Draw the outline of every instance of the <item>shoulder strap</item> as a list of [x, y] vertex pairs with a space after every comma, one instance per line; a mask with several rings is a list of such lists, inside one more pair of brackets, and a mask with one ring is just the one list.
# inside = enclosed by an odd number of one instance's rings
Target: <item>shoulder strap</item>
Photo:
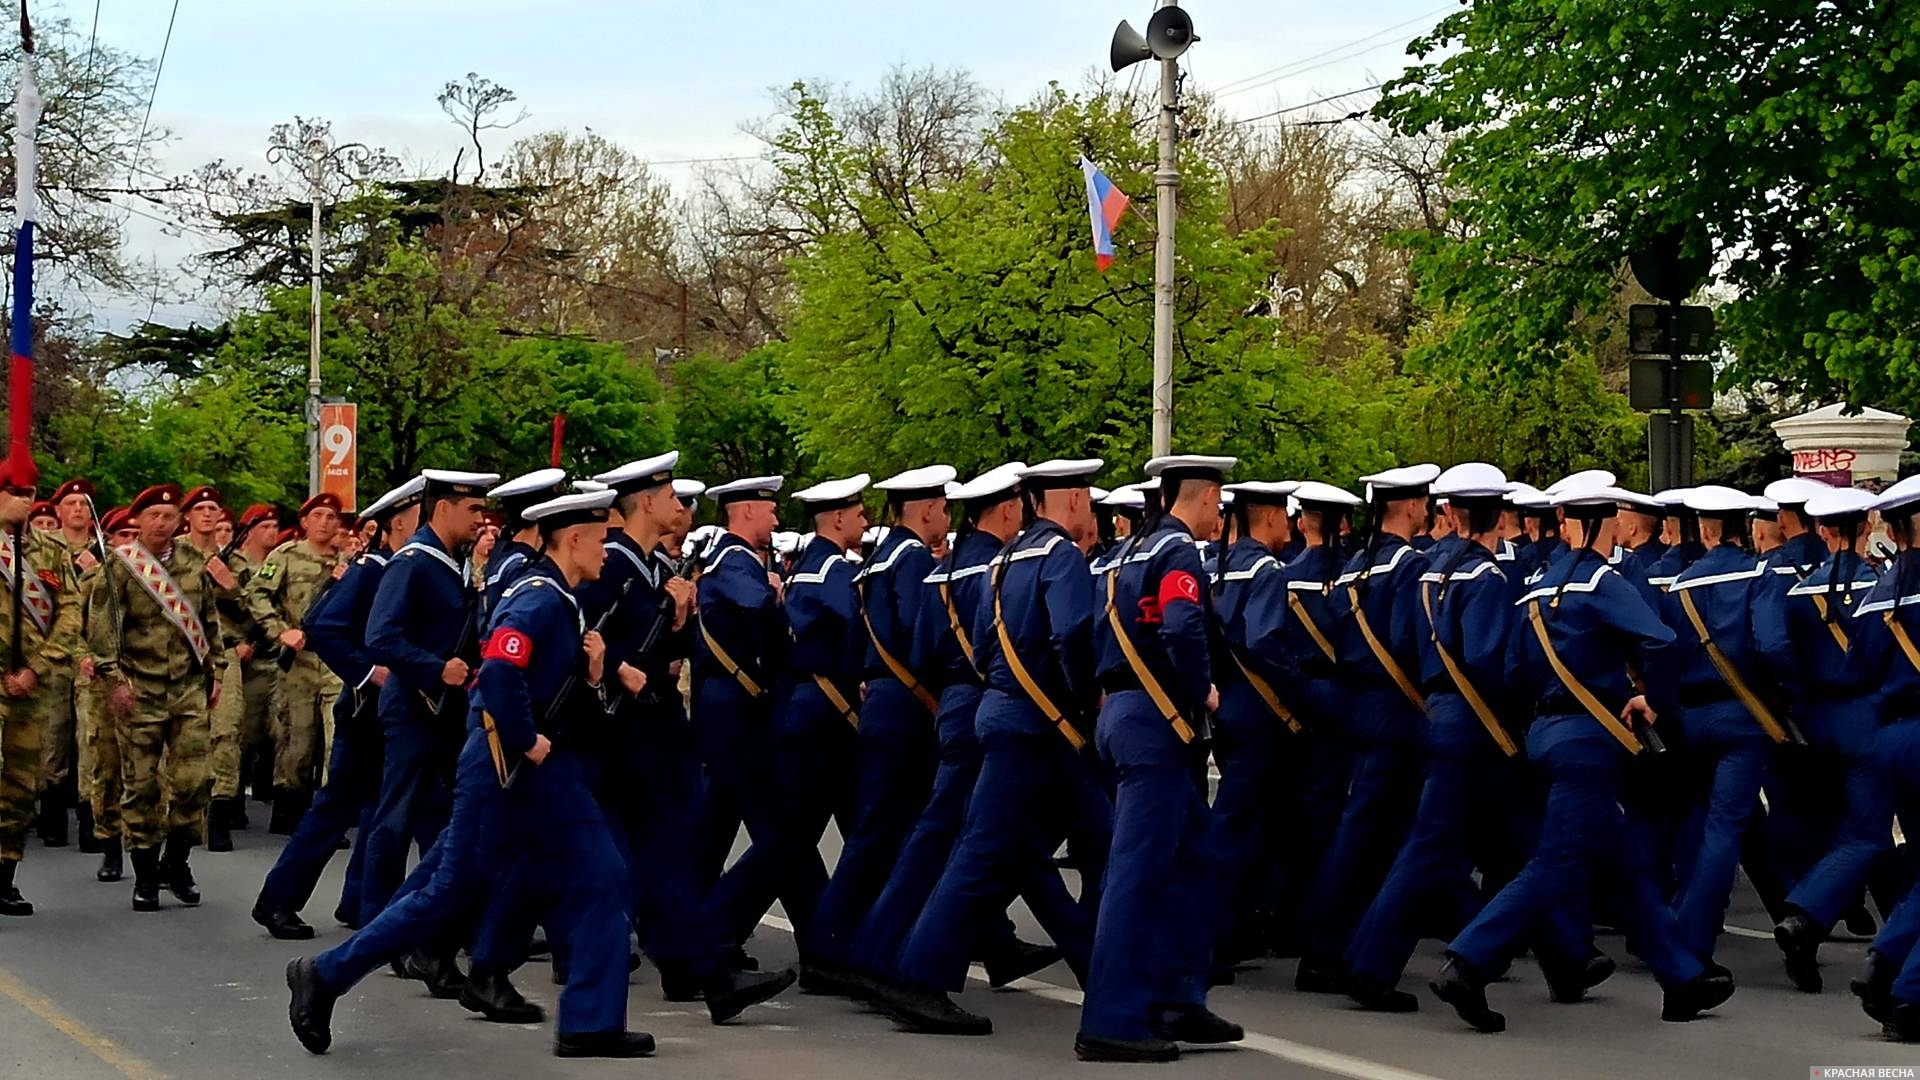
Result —
[[953, 599], [950, 579], [939, 583], [939, 592], [946, 611], [951, 629], [962, 653], [970, 667], [976, 666], [975, 650], [968, 634], [964, 628], [956, 605]]
[[765, 691], [740, 665], [736, 663], [702, 621], [700, 631], [702, 639], [721, 667], [737, 680], [741, 687], [753, 697], [760, 697]]
[[1226, 650], [1245, 680], [1256, 692], [1266, 706], [1296, 735], [1304, 733], [1305, 727], [1280, 699], [1271, 684], [1242, 659], [1236, 650], [1229, 645]]
[[930, 713], [937, 714], [939, 710], [939, 700], [913, 675], [909, 669], [888, 650], [875, 629], [867, 609], [865, 590], [860, 590], [861, 616], [869, 638], [879, 658], [894, 678], [902, 683]]
[[1909, 633], [1896, 616], [1896, 608], [1889, 608], [1883, 614], [1883, 618], [1890, 632], [1913, 668], [1920, 673], [1920, 652]]
[[856, 732], [859, 728], [859, 717], [856, 709], [830, 678], [816, 673], [812, 675], [813, 681], [823, 694]]
[[1778, 745], [1793, 741], [1787, 731], [1766, 705], [1751, 688], [1719, 647], [1714, 643], [1689, 590], [1676, 590], [1683, 609], [1712, 665], [1724, 682], [1772, 740]]
[[1347, 589], [1356, 624], [1369, 649], [1397, 686], [1415, 708], [1424, 712], [1425, 701], [1400, 665], [1374, 633], [1364, 610], [1361, 597], [1356, 586], [1348, 585]]
[[1837, 620], [1828, 619], [1829, 607], [1825, 596], [1818, 593], [1811, 593], [1810, 598], [1823, 623], [1843, 653], [1848, 651], [1850, 647], [1849, 639], [1844, 629]]
[[1001, 581], [1004, 563], [997, 563], [992, 573], [991, 581], [994, 621], [998, 644], [1012, 675], [1034, 705], [1060, 732], [1075, 750], [1084, 749], [1086, 740], [1038, 684], [1015, 650], [1002, 616]]
[[1163, 687], [1145, 663], [1131, 640], [1115, 604], [1116, 581], [1119, 570], [1116, 566], [1106, 574], [1106, 615], [1121, 650], [1135, 676], [1183, 743], [1191, 743], [1195, 737], [1193, 728], [1181, 714]]
[[1288, 590], [1287, 597], [1290, 610], [1298, 618], [1312, 640], [1328, 661], [1337, 663], [1336, 651], [1330, 641], [1314, 621], [1305, 605], [1293, 590]]
[[1631, 730], [1602, 704], [1594, 693], [1582, 683], [1566, 666], [1553, 646], [1541, 612], [1540, 600], [1529, 601], [1528, 620], [1541, 646], [1544, 655], [1557, 678], [1591, 716], [1630, 753], [1639, 754], [1644, 748]]
[[1422, 582], [1422, 601], [1431, 628], [1431, 643], [1448, 675], [1493, 740], [1507, 758], [1517, 756], [1519, 748], [1484, 698], [1471, 683], [1465, 671], [1452, 657], [1438, 635], [1438, 625], [1435, 620], [1430, 583]]

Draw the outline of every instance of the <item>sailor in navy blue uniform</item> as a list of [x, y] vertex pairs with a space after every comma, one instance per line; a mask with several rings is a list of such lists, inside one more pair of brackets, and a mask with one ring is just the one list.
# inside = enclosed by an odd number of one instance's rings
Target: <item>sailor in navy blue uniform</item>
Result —
[[[1880, 766], [1882, 783], [1909, 837], [1920, 818], [1920, 519], [1920, 477], [1907, 477], [1888, 488], [1873, 504], [1899, 549], [1889, 570], [1856, 607], [1849, 630], [1849, 663], [1858, 685], [1872, 688], [1879, 725], [1873, 753]], [[1902, 1042], [1920, 1042], [1920, 883], [1915, 883], [1887, 918], [1870, 947], [1863, 971], [1851, 984], [1868, 1016], [1882, 1025], [1883, 1034]]]
[[1290, 619], [1285, 578], [1277, 555], [1293, 538], [1287, 506], [1297, 482], [1244, 482], [1230, 485], [1232, 541], [1224, 550], [1211, 586], [1214, 627], [1214, 679], [1220, 690], [1220, 707], [1215, 717], [1212, 753], [1220, 772], [1210, 829], [1220, 871], [1215, 914], [1215, 962], [1224, 965], [1265, 954], [1268, 943], [1262, 936], [1272, 915], [1271, 868], [1276, 862], [1279, 834], [1302, 826], [1300, 799], [1307, 766], [1304, 717], [1312, 714], [1301, 695], [1297, 662], [1285, 639]]
[[299, 917], [326, 866], [349, 830], [359, 825], [336, 917], [356, 929], [377, 912], [361, 913], [367, 827], [380, 787], [382, 750], [374, 703], [388, 673], [366, 654], [363, 636], [369, 610], [391, 554], [391, 537], [411, 535], [418, 526], [424, 479], [417, 477], [381, 496], [361, 512], [362, 519], [379, 522], [380, 531], [373, 546], [351, 563], [337, 584], [323, 593], [304, 620], [310, 648], [350, 690], [340, 695], [335, 706], [335, 736], [326, 780], [267, 875], [251, 916], [275, 938], [301, 941], [314, 937], [314, 929]]
[[1516, 504], [1521, 511], [1527, 542], [1521, 553], [1521, 578], [1529, 578], [1541, 571], [1567, 548], [1559, 533], [1559, 523], [1547, 492], [1535, 490], [1516, 494]]
[[545, 555], [503, 595], [486, 640], [457, 769], [452, 819], [425, 859], [427, 881], [396, 901], [341, 947], [289, 963], [290, 1022], [307, 1050], [322, 1054], [331, 1043], [330, 1018], [335, 1001], [379, 965], [439, 936], [487, 903], [509, 867], [538, 882], [548, 894], [571, 961], [568, 983], [560, 995], [555, 1054], [562, 1057], [639, 1057], [654, 1051], [652, 1036], [625, 1030], [628, 919], [622, 890], [623, 866], [589, 789], [589, 764], [569, 743], [576, 730], [567, 725], [601, 723], [605, 715], [553, 717], [571, 679], [598, 689], [604, 665], [604, 643], [586, 633], [573, 589], [600, 572], [611, 491], [565, 495], [528, 509], [525, 515], [539, 524]]
[[743, 478], [708, 489], [720, 509], [725, 529], [709, 548], [704, 569], [697, 582], [698, 638], [693, 660], [693, 722], [700, 735], [708, 774], [707, 831], [714, 839], [724, 835], [727, 849], [743, 824], [759, 854], [748, 853], [728, 868], [709, 892], [704, 911], [731, 943], [744, 942], [779, 890], [778, 866], [772, 857], [785, 810], [777, 797], [772, 749], [774, 714], [785, 688], [790, 641], [777, 576], [768, 570], [767, 555], [778, 522], [775, 501], [784, 482], [781, 476]]
[[1454, 939], [1432, 990], [1470, 1024], [1485, 1033], [1504, 1030], [1506, 1018], [1488, 1006], [1484, 987], [1535, 939], [1537, 929], [1554, 911], [1580, 907], [1590, 888], [1609, 894], [1617, 918], [1666, 991], [1662, 1019], [1684, 1022], [1725, 1001], [1734, 992], [1731, 978], [1680, 944], [1677, 924], [1642, 866], [1631, 858], [1618, 791], [1623, 764], [1642, 749], [1632, 724], [1656, 720], [1646, 698], [1636, 693], [1630, 670], [1653, 671], [1652, 659], [1673, 641], [1673, 632], [1605, 559], [1615, 543], [1616, 488], [1571, 489], [1554, 496], [1569, 545], [1518, 607], [1506, 665], [1509, 684], [1533, 701], [1536, 717], [1526, 734], [1526, 751], [1549, 785], [1538, 845], [1525, 866]]
[[[1753, 815], [1743, 838], [1741, 866], [1773, 921], [1784, 918], [1786, 897], [1791, 885], [1819, 858], [1830, 793], [1842, 777], [1836, 762], [1818, 748], [1800, 747], [1774, 755], [1763, 789], [1763, 802]], [[1813, 532], [1804, 508], [1809, 496], [1832, 489], [1823, 483], [1798, 476], [1773, 481], [1755, 501], [1750, 521], [1752, 549], [1767, 569], [1753, 591], [1751, 615], [1756, 627], [1764, 620], [1778, 623], [1789, 591], [1807, 579], [1829, 556], [1826, 544]], [[1769, 663], [1761, 692], [1790, 714], [1798, 714], [1789, 686], [1793, 673]]]
[[811, 971], [843, 991], [858, 991], [850, 976], [854, 932], [884, 888], [902, 846], [928, 800], [939, 756], [936, 693], [913, 665], [913, 634], [921, 612], [939, 607], [938, 590], [925, 582], [935, 565], [932, 548], [943, 541], [948, 527], [947, 489], [957, 476], [952, 466], [935, 465], [904, 471], [873, 486], [886, 494], [890, 526], [854, 578], [860, 605], [855, 627], [863, 639], [865, 696], [859, 708], [857, 743], [857, 816], [817, 910]]
[[1178, 1043], [1238, 1042], [1243, 1031], [1206, 1008], [1217, 870], [1207, 838], [1209, 819], [1204, 770], [1196, 770], [1220, 696], [1212, 681], [1210, 594], [1196, 544], [1217, 535], [1221, 483], [1236, 459], [1181, 454], [1148, 461], [1147, 473], [1160, 480], [1161, 513], [1149, 513], [1137, 541], [1116, 553], [1096, 584], [1096, 604], [1104, 603], [1105, 617], [1096, 621], [1097, 673], [1106, 695], [1097, 724], [1098, 751], [1116, 777], [1113, 842], [1096, 926], [1092, 962], [1075, 1050], [1083, 1061], [1163, 1061], [1178, 1058]]
[[1642, 573], [1648, 575], [1667, 550], [1667, 544], [1660, 538], [1664, 519], [1664, 509], [1654, 497], [1622, 488], [1623, 497], [1619, 505], [1620, 531], [1619, 545], [1637, 562]]
[[1829, 839], [1787, 896], [1774, 933], [1791, 979], [1804, 992], [1818, 992], [1823, 986], [1816, 950], [1842, 915], [1860, 900], [1874, 865], [1891, 851], [1891, 806], [1873, 751], [1877, 728], [1876, 686], [1857, 681], [1867, 672], [1850, 661], [1855, 609], [1880, 579], [1864, 556], [1868, 513], [1876, 497], [1866, 491], [1822, 486], [1801, 504], [1830, 553], [1823, 563], [1775, 597], [1755, 604], [1752, 616], [1756, 641], [1821, 764], [1820, 775], [1838, 782], [1845, 806]]
[[1711, 485], [1689, 489], [1683, 504], [1697, 515], [1705, 554], [1678, 575], [1668, 589], [1667, 619], [1677, 638], [1661, 680], [1674, 697], [1689, 752], [1710, 778], [1709, 789], [1698, 796], [1689, 816], [1700, 825], [1686, 834], [1699, 836], [1697, 849], [1686, 859], [1674, 904], [1685, 945], [1699, 956], [1710, 957], [1733, 886], [1743, 833], [1756, 809], [1775, 743], [1785, 741], [1785, 724], [1759, 696], [1767, 685], [1764, 658], [1754, 642], [1751, 617], [1754, 600], [1769, 575], [1767, 567], [1742, 546], [1747, 515], [1754, 505], [1753, 497], [1731, 488]]
[[[962, 523], [948, 553], [923, 580], [928, 594], [917, 606], [907, 658], [910, 669], [937, 698], [938, 763], [929, 795], [895, 861], [887, 882], [853, 937], [850, 963], [858, 972], [885, 980], [896, 979], [895, 963], [901, 944], [937, 883], [959, 835], [981, 765], [981, 751], [973, 724], [983, 686], [974, 667], [974, 616], [986, 596], [991, 561], [1020, 530], [1019, 474], [1026, 464], [1014, 461], [947, 489], [948, 500], [962, 505]], [[1009, 919], [984, 919], [975, 952], [982, 958], [991, 984], [998, 987], [1040, 970], [1059, 958], [1058, 949], [1019, 942]], [[1076, 918], [1073, 899], [1050, 861], [1037, 857], [1022, 891], [1027, 904], [1044, 927]], [[861, 731], [871, 723], [871, 693]]]
[[[1382, 887], [1358, 925], [1347, 954], [1348, 994], [1366, 1010], [1401, 1012], [1417, 1010], [1417, 998], [1394, 988], [1422, 933], [1440, 911], [1466, 921], [1480, 906], [1470, 878], [1475, 865], [1491, 880], [1502, 867], [1510, 877], [1531, 849], [1532, 786], [1515, 734], [1520, 704], [1507, 692], [1505, 665], [1514, 601], [1496, 558], [1498, 521], [1508, 482], [1497, 467], [1469, 462], [1446, 470], [1434, 483], [1435, 492], [1445, 496], [1462, 543], [1442, 549], [1419, 583], [1420, 685], [1426, 701], [1425, 777], [1414, 825]], [[1586, 913], [1583, 908], [1555, 912], [1537, 946], [1556, 1001], [1578, 1000], [1586, 989], [1612, 973], [1610, 960], [1588, 972], [1589, 927], [1573, 924]]]
[[[782, 825], [771, 851], [757, 838], [745, 858], [772, 858], [777, 868], [778, 890], [786, 916], [793, 924], [801, 957], [803, 986], [832, 991], [831, 976], [817, 980], [810, 972], [815, 929], [814, 914], [828, 877], [817, 847], [830, 819], [836, 820], [842, 836], [853, 836], [857, 809], [857, 734], [866, 641], [850, 552], [856, 552], [869, 523], [861, 496], [871, 478], [863, 474], [818, 484], [793, 494], [811, 516], [815, 530], [786, 585], [785, 613], [792, 640], [787, 676], [790, 686], [775, 716], [773, 751]], [[735, 910], [736, 928], [749, 928], [763, 916], [772, 899], [763, 895], [764, 903]]]
[[523, 517], [526, 509], [561, 494], [566, 488], [566, 473], [560, 468], [545, 468], [510, 479], [488, 491], [488, 498], [498, 505], [502, 520], [499, 537], [486, 561], [482, 605], [483, 616], [496, 610], [502, 594], [539, 559], [538, 529]]
[[1370, 486], [1374, 519], [1370, 539], [1335, 582], [1328, 604], [1334, 619], [1338, 674], [1348, 699], [1342, 720], [1354, 755], [1349, 791], [1337, 829], [1320, 867], [1305, 914], [1307, 938], [1296, 974], [1295, 987], [1308, 992], [1342, 993], [1345, 989], [1344, 959], [1354, 926], [1380, 885], [1407, 834], [1420, 792], [1422, 701], [1416, 684], [1419, 652], [1416, 628], [1420, 578], [1429, 568], [1428, 559], [1407, 542], [1426, 513], [1429, 486], [1441, 470], [1428, 464], [1397, 468], [1363, 478]]
[[499, 481], [495, 474], [425, 470], [421, 526], [395, 554], [379, 583], [367, 620], [365, 642], [368, 658], [389, 672], [380, 689], [379, 710], [384, 753], [381, 786], [367, 841], [362, 919], [370, 919], [385, 906], [404, 879], [408, 845], [430, 846], [448, 819], [452, 765], [458, 750], [473, 648], [478, 643], [476, 597], [463, 568], [463, 557], [482, 525], [485, 491]]
[[1094, 672], [1094, 624], [1098, 614], [1085, 555], [1099, 537], [1088, 489], [1100, 459], [1049, 461], [1021, 470], [1022, 497], [1029, 526], [995, 561], [971, 629], [976, 666], [986, 684], [974, 725], [984, 755], [962, 833], [928, 902], [902, 945], [896, 968], [899, 983], [879, 987], [876, 1003], [907, 1030], [946, 1034], [990, 1034], [991, 1021], [960, 1008], [947, 995], [963, 989], [973, 947], [1024, 887], [1038, 862], [1050, 859], [1064, 835], [1080, 857], [1083, 892], [1075, 921], [1047, 928], [1069, 964], [1085, 980], [1100, 881], [1111, 840], [1111, 806], [1085, 753], [1100, 695]]
[[1292, 690], [1304, 731], [1293, 737], [1305, 766], [1298, 779], [1299, 820], [1280, 830], [1278, 847], [1265, 892], [1272, 898], [1271, 945], [1277, 955], [1299, 955], [1304, 943], [1305, 906], [1346, 803], [1354, 748], [1344, 727], [1348, 697], [1338, 675], [1336, 638], [1338, 630], [1330, 599], [1344, 562], [1340, 554], [1340, 527], [1361, 500], [1350, 492], [1319, 481], [1300, 482], [1289, 503], [1303, 547], [1280, 567], [1288, 615], [1280, 630], [1282, 654], [1299, 676]]
[[1707, 552], [1701, 540], [1697, 513], [1684, 504], [1688, 488], [1679, 488], [1658, 492], [1651, 497], [1665, 509], [1660, 540], [1667, 545], [1665, 551], [1648, 570], [1648, 577], [1651, 584], [1665, 592], [1676, 577]]

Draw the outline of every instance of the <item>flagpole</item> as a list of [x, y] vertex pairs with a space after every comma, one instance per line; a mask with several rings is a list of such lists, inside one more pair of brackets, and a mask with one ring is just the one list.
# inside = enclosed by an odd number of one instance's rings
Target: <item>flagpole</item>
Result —
[[[34, 41], [26, 0], [22, 0], [20, 13], [21, 65], [16, 103], [16, 208], [19, 219], [15, 254], [10, 339], [8, 468], [5, 483], [17, 489], [32, 490], [38, 478], [31, 451], [33, 384], [33, 329], [32, 325], [34, 220], [37, 216], [37, 127], [43, 106], [32, 72]], [[8, 677], [25, 666], [22, 646], [24, 547], [23, 523], [11, 527], [12, 558], [10, 647]]]
[[[1176, 58], [1160, 60], [1158, 132], [1158, 159], [1155, 175], [1157, 230], [1155, 254], [1155, 281], [1153, 338], [1152, 455], [1161, 456], [1171, 453], [1172, 389], [1172, 362], [1176, 289], [1175, 268], [1175, 245], [1176, 202], [1179, 179], [1177, 168], [1177, 109], [1178, 67]], [[1177, 0], [1164, 0], [1162, 7], [1177, 7]]]

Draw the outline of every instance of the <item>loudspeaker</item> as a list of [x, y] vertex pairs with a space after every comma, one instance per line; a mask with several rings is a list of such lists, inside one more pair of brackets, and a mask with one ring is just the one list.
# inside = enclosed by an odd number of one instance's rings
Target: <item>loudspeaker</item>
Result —
[[1145, 35], [1133, 29], [1128, 21], [1123, 20], [1116, 29], [1110, 47], [1110, 63], [1116, 72], [1141, 61], [1153, 58], [1168, 60], [1177, 58], [1198, 38], [1194, 35], [1191, 18], [1184, 9], [1176, 7], [1161, 7], [1150, 17]]
[[1117, 72], [1135, 63], [1151, 58], [1154, 54], [1146, 38], [1133, 28], [1128, 21], [1122, 20], [1114, 33], [1110, 47], [1110, 60], [1113, 70]]

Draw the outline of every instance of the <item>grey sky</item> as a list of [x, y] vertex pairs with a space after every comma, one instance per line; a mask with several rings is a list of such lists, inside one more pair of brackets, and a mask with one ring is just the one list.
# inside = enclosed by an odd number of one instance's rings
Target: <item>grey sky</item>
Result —
[[[805, 76], [863, 86], [897, 63], [965, 67], [1007, 98], [1020, 99], [1056, 79], [1073, 86], [1104, 60], [1110, 32], [1121, 17], [1144, 27], [1150, 1], [977, 0], [970, 4], [908, 0], [817, 0], [807, 3], [760, 0], [540, 0], [182, 0], [153, 107], [154, 122], [175, 134], [158, 152], [163, 173], [182, 172], [217, 156], [260, 169], [268, 130], [296, 114], [329, 118], [338, 137], [384, 146], [412, 164], [444, 171], [461, 140], [433, 101], [442, 84], [473, 70], [515, 90], [531, 117], [496, 143], [543, 128], [590, 128], [657, 162], [756, 152], [741, 126], [770, 111], [770, 89]], [[1262, 0], [1190, 0], [1200, 42], [1186, 55], [1191, 79], [1201, 87], [1237, 89], [1222, 102], [1235, 115], [1251, 116], [1367, 85], [1402, 69], [1404, 43], [1450, 8], [1437, 0], [1365, 0], [1342, 4], [1285, 4]], [[99, 0], [99, 38], [151, 58], [160, 50], [173, 0]], [[132, 252], [170, 266], [205, 241], [164, 235], [159, 225], [135, 216], [128, 225]], [[114, 327], [147, 314], [144, 299], [89, 297], [100, 323]], [[66, 15], [85, 34], [95, 13], [91, 0], [39, 0], [36, 16]], [[661, 176], [682, 184], [697, 165], [660, 165]], [[1230, 86], [1278, 67], [1275, 75]]]

